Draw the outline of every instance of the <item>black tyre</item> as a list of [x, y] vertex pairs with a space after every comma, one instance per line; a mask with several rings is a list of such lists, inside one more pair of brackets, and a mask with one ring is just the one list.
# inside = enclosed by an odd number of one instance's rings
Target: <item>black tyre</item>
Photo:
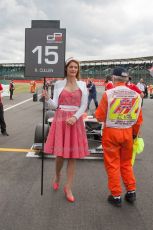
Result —
[[37, 93], [34, 93], [33, 96], [33, 100], [34, 102], [38, 101], [38, 97]]
[[48, 119], [52, 117], [54, 117], [55, 111], [49, 110], [45, 112], [45, 124], [48, 124]]
[[95, 149], [101, 145], [101, 141], [100, 140], [88, 139], [88, 143], [89, 149]]
[[101, 130], [101, 124], [97, 122], [86, 121], [85, 124], [85, 128], [89, 131], [97, 130]]
[[[34, 142], [35, 143], [42, 143], [43, 141], [43, 137], [42, 132], [43, 134], [42, 128], [43, 130], [43, 124], [41, 123], [39, 123], [36, 127], [35, 131]], [[48, 135], [49, 129], [49, 125], [48, 124], [44, 124], [44, 139], [46, 141]]]

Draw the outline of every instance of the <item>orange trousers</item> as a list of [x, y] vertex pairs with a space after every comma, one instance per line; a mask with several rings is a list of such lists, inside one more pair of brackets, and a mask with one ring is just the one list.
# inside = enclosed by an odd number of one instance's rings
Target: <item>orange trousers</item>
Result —
[[113, 196], [117, 196], [121, 195], [122, 191], [121, 182], [121, 177], [127, 191], [137, 190], [136, 189], [136, 182], [131, 162], [132, 155], [133, 141], [132, 128], [122, 129], [108, 128], [104, 128], [103, 133], [102, 140], [102, 144], [104, 152], [104, 162], [106, 170], [108, 177], [108, 187], [110, 191]]

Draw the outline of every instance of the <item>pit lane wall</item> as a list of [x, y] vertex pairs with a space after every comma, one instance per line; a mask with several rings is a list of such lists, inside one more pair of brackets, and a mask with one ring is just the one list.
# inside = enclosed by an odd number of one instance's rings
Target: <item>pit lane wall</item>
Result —
[[[9, 96], [9, 84], [2, 84], [3, 88], [3, 90], [2, 97], [7, 96]], [[96, 86], [104, 86], [104, 81], [106, 80], [102, 79], [93, 79], [92, 77], [92, 80]], [[31, 80], [14, 80], [14, 83], [29, 83], [30, 85]], [[50, 82], [57, 80], [61, 80], [64, 78], [46, 78], [46, 83], [47, 81]], [[39, 80], [35, 80], [37, 84], [38, 83], [42, 83], [43, 85], [43, 79]], [[87, 79], [80, 79], [82, 80], [86, 82], [87, 82]]]
[[[105, 79], [96, 79], [92, 78], [93, 81], [96, 86], [104, 86], [104, 83]], [[14, 80], [14, 83], [29, 83], [30, 85], [31, 80]], [[46, 78], [46, 83], [47, 81], [50, 82], [57, 80], [61, 80], [64, 78]], [[38, 83], [42, 83], [42, 85], [44, 80], [42, 79], [40, 80], [35, 80], [37, 84]], [[80, 79], [83, 81], [87, 82], [88, 79]]]

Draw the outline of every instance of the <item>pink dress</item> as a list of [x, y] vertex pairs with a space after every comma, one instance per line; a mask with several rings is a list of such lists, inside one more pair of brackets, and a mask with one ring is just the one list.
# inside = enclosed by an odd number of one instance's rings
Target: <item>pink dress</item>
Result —
[[[71, 126], [66, 124], [66, 119], [70, 118], [77, 111], [65, 111], [60, 108], [56, 110], [53, 121], [50, 128], [46, 142], [44, 146], [44, 152], [48, 154], [53, 154], [57, 156], [60, 156], [64, 158], [82, 158], [88, 155], [89, 155], [88, 147], [88, 143], [85, 129], [82, 116], [77, 120], [75, 124]], [[59, 99], [59, 105], [63, 105], [80, 106], [82, 93], [80, 89], [78, 89], [73, 92], [67, 91], [65, 88], [61, 93]]]

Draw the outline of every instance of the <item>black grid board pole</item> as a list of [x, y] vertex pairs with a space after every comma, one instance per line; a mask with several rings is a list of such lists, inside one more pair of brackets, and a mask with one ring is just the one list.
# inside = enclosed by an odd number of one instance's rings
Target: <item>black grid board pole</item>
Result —
[[[41, 195], [43, 195], [43, 183], [44, 169], [44, 128], [45, 114], [45, 98], [43, 95], [43, 116], [42, 120], [43, 119], [42, 134], [42, 147], [41, 160], [42, 158], [41, 165]], [[45, 90], [46, 83], [46, 79], [44, 76], [44, 80], [43, 89]]]

